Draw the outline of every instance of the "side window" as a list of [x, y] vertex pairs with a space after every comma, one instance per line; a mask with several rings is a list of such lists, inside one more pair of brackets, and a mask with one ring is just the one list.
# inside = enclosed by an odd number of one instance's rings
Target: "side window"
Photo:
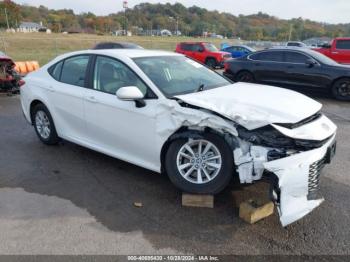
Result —
[[[283, 62], [283, 53], [278, 51], [274, 51], [270, 52], [262, 52], [258, 54], [257, 54], [258, 59], [253, 59], [256, 60], [257, 60], [269, 62]], [[251, 58], [253, 57], [252, 55]]]
[[66, 59], [64, 62], [62, 70], [61, 77], [60, 81], [67, 84], [84, 87], [85, 83], [85, 80], [86, 72], [89, 60], [89, 56], [87, 55], [82, 55]]
[[56, 80], [59, 81], [60, 79], [60, 77], [62, 69], [63, 61], [62, 61], [58, 63], [51, 67], [50, 66], [49, 72], [52, 77]]
[[182, 50], [187, 51], [191, 51], [192, 49], [192, 45], [188, 44], [182, 44], [181, 47]]
[[139, 88], [146, 98], [155, 98], [153, 92], [151, 96], [150, 92], [151, 92], [139, 77], [131, 70], [127, 66], [120, 62], [114, 59], [102, 56], [98, 56], [96, 59], [94, 71], [94, 79], [93, 88], [96, 90], [115, 95], [119, 88], [129, 86], [135, 86]]
[[286, 52], [285, 55], [286, 62], [291, 63], [296, 63], [305, 64], [308, 59], [308, 57], [300, 53], [296, 52]]
[[345, 49], [350, 50], [350, 40], [337, 40], [336, 45], [336, 49]]
[[204, 47], [203, 46], [199, 44], [195, 44], [194, 46], [193, 44], [193, 51], [195, 52], [199, 52], [200, 50], [204, 50]]

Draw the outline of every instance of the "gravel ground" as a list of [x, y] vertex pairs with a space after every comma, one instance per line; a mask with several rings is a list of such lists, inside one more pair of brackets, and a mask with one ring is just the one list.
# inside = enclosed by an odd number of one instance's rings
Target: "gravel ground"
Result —
[[[350, 254], [350, 174], [350, 103], [343, 103], [323, 98], [319, 99], [324, 105], [324, 111], [338, 126], [338, 153], [332, 164], [324, 169], [321, 185], [326, 201], [311, 214], [286, 228], [281, 228], [277, 213], [254, 225], [249, 225], [239, 219], [237, 210], [232, 206], [231, 191], [235, 187], [233, 183], [227, 190], [216, 197], [214, 209], [187, 208], [181, 207], [181, 192], [175, 189], [166, 177], [121, 161], [106, 156], [65, 141], [58, 146], [48, 147], [39, 142], [32, 127], [25, 122], [20, 107], [19, 97], [10, 97], [0, 96], [0, 254], [173, 254], [190, 253], [199, 254], [303, 254]], [[258, 192], [264, 190], [265, 186], [261, 183], [254, 186]], [[143, 208], [134, 207], [133, 202], [143, 202]]]

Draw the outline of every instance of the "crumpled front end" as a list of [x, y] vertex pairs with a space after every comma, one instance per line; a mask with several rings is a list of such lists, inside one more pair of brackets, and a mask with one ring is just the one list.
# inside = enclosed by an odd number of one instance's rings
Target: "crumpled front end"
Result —
[[287, 225], [298, 220], [306, 215], [321, 204], [324, 200], [319, 193], [319, 185], [320, 173], [325, 164], [329, 163], [335, 151], [335, 136], [333, 136], [327, 143], [320, 148], [296, 154], [288, 157], [273, 161], [267, 162], [263, 164], [264, 168], [278, 177], [278, 187], [273, 192], [275, 202], [277, 203], [281, 222], [283, 226]]
[[[309, 123], [303, 124], [299, 126], [287, 128], [275, 126], [275, 131], [269, 130], [260, 131], [262, 138], [253, 132], [244, 133], [240, 135], [246, 139], [239, 138], [239, 145], [234, 151], [235, 162], [241, 183], [251, 183], [254, 181], [259, 180], [265, 175], [271, 179], [272, 183], [272, 197], [277, 206], [279, 213], [282, 225], [286, 226], [298, 220], [306, 215], [321, 204], [324, 200], [319, 191], [319, 184], [320, 174], [325, 164], [329, 164], [334, 156], [336, 148], [336, 144], [335, 137], [336, 127], [328, 118], [323, 115], [319, 115], [316, 119], [311, 119]], [[250, 137], [251, 142], [247, 141], [247, 137]]]

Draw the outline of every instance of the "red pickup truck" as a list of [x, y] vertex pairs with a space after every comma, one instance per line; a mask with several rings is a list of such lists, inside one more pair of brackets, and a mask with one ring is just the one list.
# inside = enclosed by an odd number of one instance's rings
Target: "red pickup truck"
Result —
[[323, 47], [314, 49], [314, 50], [319, 52], [329, 57], [339, 63], [344, 64], [350, 64], [350, 37], [346, 38], [336, 38], [328, 45], [324, 45]]
[[230, 53], [219, 51], [213, 44], [206, 42], [185, 42], [177, 44], [175, 52], [183, 54], [208, 66], [209, 67], [214, 68], [218, 67], [223, 68], [224, 66], [224, 62], [232, 57]]

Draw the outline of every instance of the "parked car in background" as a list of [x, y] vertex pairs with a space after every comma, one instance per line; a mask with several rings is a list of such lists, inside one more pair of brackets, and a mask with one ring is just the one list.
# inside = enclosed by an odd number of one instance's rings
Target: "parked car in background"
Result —
[[144, 48], [136, 44], [127, 42], [103, 42], [96, 44], [93, 48], [94, 50], [109, 49], [142, 49]]
[[186, 55], [188, 57], [207, 65], [209, 67], [214, 68], [218, 67], [222, 68], [225, 61], [231, 58], [231, 54], [227, 52], [219, 51], [216, 46], [211, 43], [205, 42], [185, 42], [177, 44], [175, 52]]
[[306, 48], [307, 46], [305, 43], [296, 41], [290, 41], [286, 43], [286, 46], [289, 47], [299, 47]]
[[329, 57], [339, 63], [346, 64], [350, 64], [350, 39], [349, 37], [347, 38], [336, 38], [329, 44], [322, 45], [324, 46], [320, 48], [315, 48], [314, 50], [323, 54]]
[[233, 46], [228, 46], [221, 49], [221, 51], [227, 52], [231, 54], [232, 58], [238, 58], [252, 53], [256, 51], [256, 50], [248, 46], [244, 45], [231, 45]]
[[313, 91], [320, 91], [328, 93], [339, 100], [343, 100], [350, 101], [350, 66], [341, 65], [320, 53], [309, 49], [297, 48], [283, 48], [279, 49], [276, 48], [257, 52], [242, 58], [233, 59], [225, 63], [225, 70], [224, 75], [233, 80], [239, 82], [252, 82], [268, 84], [300, 90], [305, 89]]
[[2, 52], [0, 50], [0, 92], [15, 93], [19, 92], [19, 87], [24, 83], [20, 76], [15, 70], [15, 64], [13, 60]]
[[217, 194], [229, 184], [235, 171], [241, 183], [251, 183], [262, 179], [264, 174], [271, 179], [271, 196], [277, 205], [283, 227], [303, 217], [323, 202], [318, 189], [320, 173], [324, 165], [330, 163], [335, 153], [336, 126], [320, 112], [323, 105], [299, 93], [275, 87], [243, 83], [233, 84], [225, 78], [204, 66], [182, 55], [163, 51], [139, 50], [88, 50], [66, 54], [58, 57], [40, 69], [28, 75], [25, 85], [21, 87], [21, 106], [27, 121], [32, 124], [39, 139], [44, 143], [50, 145], [56, 144], [61, 138], [157, 172], [164, 172], [181, 191], [202, 194]]

